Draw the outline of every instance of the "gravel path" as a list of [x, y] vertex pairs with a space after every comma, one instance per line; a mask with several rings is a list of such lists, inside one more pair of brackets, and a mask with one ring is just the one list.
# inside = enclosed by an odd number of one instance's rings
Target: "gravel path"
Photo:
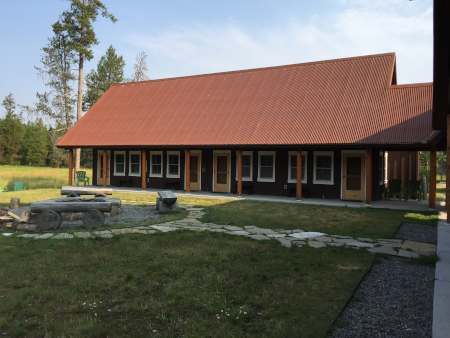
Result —
[[340, 328], [335, 326], [333, 330], [333, 338], [367, 337], [412, 338], [420, 337], [424, 338], [432, 336], [432, 317], [434, 284], [433, 280], [435, 269], [431, 267], [409, 263], [409, 259], [394, 257], [377, 258], [383, 262], [374, 264], [357, 289], [354, 296], [342, 313], [336, 324], [344, 327]]
[[[112, 217], [106, 217], [104, 225], [121, 225], [126, 224], [130, 226], [137, 226], [149, 224], [148, 223], [149, 220], [155, 220], [161, 216], [156, 212], [156, 208], [154, 205], [150, 206], [139, 206], [123, 204], [125, 205], [122, 205], [123, 213], [119, 215]], [[81, 219], [80, 221], [63, 221], [60, 228], [70, 228], [83, 227], [83, 223]], [[11, 209], [12, 212], [19, 216], [20, 216], [23, 211], [30, 211], [30, 206], [26, 206], [16, 209]]]
[[396, 233], [396, 237], [400, 239], [404, 239], [412, 241], [424, 242], [428, 243], [437, 244], [437, 228], [436, 226], [420, 224], [408, 223], [402, 223], [399, 227]]

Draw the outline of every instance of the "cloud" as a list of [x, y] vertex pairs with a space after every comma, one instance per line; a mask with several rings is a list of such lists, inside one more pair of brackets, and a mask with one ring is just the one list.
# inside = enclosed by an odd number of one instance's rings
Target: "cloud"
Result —
[[269, 27], [251, 29], [231, 20], [222, 25], [211, 25], [193, 24], [189, 26], [179, 27], [158, 35], [130, 35], [127, 40], [136, 48], [146, 51], [154, 66], [150, 67], [151, 78], [158, 78], [272, 66], [370, 54], [397, 52], [399, 83], [425, 82], [432, 81], [432, 4], [418, 4], [403, 0], [400, 5], [397, 0], [374, 1], [356, 0], [337, 0], [333, 3], [338, 10], [332, 13], [311, 16], [307, 22], [291, 19]]

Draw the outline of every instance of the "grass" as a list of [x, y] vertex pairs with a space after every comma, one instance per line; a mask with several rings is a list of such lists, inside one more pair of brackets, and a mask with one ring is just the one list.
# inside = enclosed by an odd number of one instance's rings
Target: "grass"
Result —
[[446, 191], [445, 193], [446, 187], [446, 183], [437, 183], [436, 186], [436, 200], [439, 201], [444, 201], [445, 199]]
[[437, 262], [441, 259], [439, 257], [437, 254], [433, 254], [431, 255], [420, 255], [419, 257], [411, 259], [411, 263], [416, 264], [435, 267]]
[[306, 231], [317, 231], [329, 234], [343, 235], [355, 237], [384, 238], [391, 238], [401, 222], [407, 222], [437, 225], [438, 215], [434, 212], [414, 212], [398, 210], [363, 208], [350, 208], [306, 205], [250, 201], [234, 201], [228, 203], [213, 205], [205, 209], [206, 213], [200, 221], [239, 226], [252, 225], [273, 229], [300, 229]]
[[[8, 191], [14, 191], [14, 182], [23, 182], [27, 189], [27, 190], [40, 189], [49, 189], [54, 188], [59, 189], [63, 186], [68, 184], [68, 168], [31, 167], [25, 166], [0, 166], [0, 187], [7, 186]], [[92, 169], [81, 169], [87, 172], [86, 175], [92, 179]]]
[[315, 249], [306, 247], [286, 249], [275, 240], [259, 242], [246, 238], [217, 233], [178, 231], [145, 236], [141, 235], [118, 236], [112, 239], [82, 240], [31, 240], [0, 237], [0, 331], [12, 336], [55, 337], [213, 337], [325, 337], [333, 322], [348, 301], [359, 282], [369, 268], [374, 256], [365, 250], [351, 250], [334, 247]]

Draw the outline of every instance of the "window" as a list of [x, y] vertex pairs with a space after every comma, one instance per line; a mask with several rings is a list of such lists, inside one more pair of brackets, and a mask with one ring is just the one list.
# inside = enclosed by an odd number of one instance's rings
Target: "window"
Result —
[[258, 154], [258, 181], [273, 182], [275, 182], [275, 151], [259, 151]]
[[[297, 152], [295, 151], [289, 151], [289, 162], [288, 166], [289, 170], [288, 175], [288, 183], [296, 183], [297, 181]], [[302, 151], [302, 183], [307, 183], [307, 163], [306, 165], [307, 157], [307, 151]]]
[[[252, 176], [253, 172], [253, 151], [242, 151], [242, 180], [245, 181], [251, 181], [253, 180]], [[238, 152], [236, 152], [236, 182], [238, 179]]]
[[180, 152], [178, 151], [168, 151], [167, 154], [167, 173], [166, 177], [171, 178], [180, 178]]
[[114, 175], [117, 176], [125, 176], [125, 151], [115, 151], [114, 154]]
[[139, 151], [130, 151], [129, 154], [130, 159], [129, 170], [129, 176], [140, 176], [141, 174], [141, 152]]
[[313, 183], [316, 184], [330, 184], [330, 185], [334, 184], [334, 176], [333, 178], [334, 170], [334, 152], [317, 151], [319, 152], [314, 152], [314, 178]]
[[161, 151], [151, 151], [150, 154], [150, 177], [163, 177], [162, 160], [163, 156], [163, 152]]

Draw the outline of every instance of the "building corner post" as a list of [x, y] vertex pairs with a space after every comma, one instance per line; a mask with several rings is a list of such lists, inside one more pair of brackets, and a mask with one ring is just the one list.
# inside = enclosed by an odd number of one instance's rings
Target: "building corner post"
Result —
[[301, 154], [302, 152], [300, 148], [298, 151], [297, 149], [297, 155], [296, 174], [297, 178], [296, 189], [296, 200], [300, 201], [302, 198], [302, 156]]
[[430, 182], [429, 203], [429, 208], [434, 209], [435, 209], [436, 195], [436, 148], [433, 147], [430, 151]]
[[69, 186], [72, 186], [73, 184], [73, 150], [71, 147], [69, 150]]
[[185, 167], [186, 187], [186, 193], [190, 193], [191, 192], [190, 183], [190, 149], [186, 149]]
[[144, 149], [141, 150], [142, 156], [141, 164], [142, 166], [141, 173], [142, 171], [142, 190], [146, 190], [147, 172], [146, 173], [147, 165], [146, 154], [146, 150]]
[[106, 188], [107, 182], [107, 150], [105, 149], [103, 149], [103, 177], [102, 184], [103, 188]]
[[372, 149], [367, 147], [366, 152], [366, 189], [365, 204], [367, 205], [371, 205], [372, 201]]
[[238, 152], [238, 174], [237, 191], [237, 196], [242, 196], [242, 149], [239, 149]]

